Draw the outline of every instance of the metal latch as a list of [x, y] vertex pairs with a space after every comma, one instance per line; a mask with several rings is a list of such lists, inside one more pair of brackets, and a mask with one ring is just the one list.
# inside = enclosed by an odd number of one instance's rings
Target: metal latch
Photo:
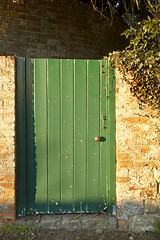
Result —
[[102, 128], [106, 129], [107, 127], [107, 119], [106, 115], [103, 115], [102, 118]]

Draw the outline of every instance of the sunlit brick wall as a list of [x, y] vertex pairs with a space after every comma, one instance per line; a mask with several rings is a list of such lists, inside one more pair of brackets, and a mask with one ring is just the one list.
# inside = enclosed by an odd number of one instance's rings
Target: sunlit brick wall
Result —
[[0, 222], [13, 222], [15, 217], [15, 139], [14, 141], [15, 133], [15, 72], [14, 74], [15, 66], [15, 62], [14, 58], [10, 57], [0, 57]]
[[157, 112], [148, 107], [141, 105], [140, 108], [138, 102], [135, 97], [131, 94], [129, 86], [126, 82], [121, 74], [117, 70], [116, 79], [116, 139], [117, 171], [117, 199], [118, 219], [120, 230], [128, 230], [129, 219], [134, 215], [160, 212], [160, 196], [159, 192], [160, 172], [160, 119], [157, 115]]

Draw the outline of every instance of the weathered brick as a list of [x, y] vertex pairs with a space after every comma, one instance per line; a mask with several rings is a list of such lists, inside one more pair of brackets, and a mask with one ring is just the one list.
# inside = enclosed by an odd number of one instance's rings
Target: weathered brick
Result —
[[142, 162], [143, 157], [141, 153], [131, 152], [129, 155], [129, 160], [136, 161], [137, 161], [141, 160]]
[[3, 177], [4, 181], [9, 182], [14, 182], [15, 180], [15, 176], [13, 175], [7, 175]]
[[123, 120], [129, 123], [138, 123], [139, 121], [139, 117], [127, 117], [129, 118], [124, 117]]
[[117, 167], [120, 168], [127, 168], [132, 167], [132, 161], [118, 161], [117, 163]]
[[3, 210], [5, 211], [0, 211], [0, 218], [5, 217], [10, 218], [14, 218], [15, 216], [15, 211], [11, 210], [13, 211], [8, 210], [10, 211], [6, 210]]
[[15, 190], [5, 190], [4, 193], [6, 197], [14, 197], [15, 195]]
[[129, 221], [125, 221], [119, 220], [118, 223], [119, 230], [124, 232], [128, 231]]
[[141, 124], [145, 124], [148, 123], [149, 119], [144, 117], [140, 117], [139, 120], [140, 125]]
[[158, 146], [160, 145], [160, 141], [156, 140], [150, 140], [149, 145]]
[[137, 186], [129, 186], [129, 191], [135, 191], [139, 190], [139, 187]]
[[129, 156], [128, 153], [118, 153], [117, 156], [117, 160], [128, 160]]
[[153, 191], [141, 191], [141, 197], [153, 197], [155, 194]]
[[133, 167], [136, 168], [142, 168], [146, 165], [145, 164], [144, 162], [138, 162], [134, 161], [133, 163]]
[[150, 162], [146, 162], [145, 165], [146, 166], [150, 168], [156, 168], [157, 166], [157, 162], [149, 161]]
[[125, 183], [130, 182], [130, 177], [117, 177], [117, 182], [121, 183]]
[[150, 183], [150, 189], [156, 190], [157, 192], [157, 184], [155, 183]]
[[6, 217], [5, 219], [5, 217], [1, 219], [0, 220], [3, 224], [4, 223], [14, 224], [15, 222], [15, 218]]
[[119, 168], [118, 170], [117, 168], [117, 177], [128, 177], [128, 169], [123, 168]]
[[5, 182], [7, 183], [3, 182], [1, 184], [0, 182], [0, 187], [3, 187], [5, 189], [14, 189], [15, 186], [14, 183], [9, 183]]
[[4, 195], [1, 194], [0, 200], [0, 204], [2, 204], [3, 206], [3, 204], [7, 206], [7, 209], [10, 205], [11, 203], [11, 205], [14, 204], [15, 200], [15, 198], [10, 198], [6, 196], [3, 194]]
[[141, 146], [141, 152], [143, 153], [147, 153], [151, 151], [151, 148], [147, 146], [143, 146], [142, 148]]

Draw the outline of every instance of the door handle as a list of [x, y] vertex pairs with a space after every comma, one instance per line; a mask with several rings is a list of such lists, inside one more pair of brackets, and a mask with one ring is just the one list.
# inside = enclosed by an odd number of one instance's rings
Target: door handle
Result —
[[106, 140], [106, 138], [104, 137], [96, 136], [95, 139], [96, 142], [105, 142]]

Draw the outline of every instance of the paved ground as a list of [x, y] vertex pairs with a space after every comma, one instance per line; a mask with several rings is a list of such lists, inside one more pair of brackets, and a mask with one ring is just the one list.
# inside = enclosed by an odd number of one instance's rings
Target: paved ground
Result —
[[117, 230], [117, 220], [116, 216], [110, 216], [104, 212], [105, 213], [98, 214], [100, 213], [90, 214], [75, 214], [47, 215], [38, 215], [23, 217], [16, 221], [16, 224], [21, 225], [39, 226], [39, 227], [51, 229], [67, 229], [86, 230], [90, 229], [91, 230], [95, 230], [99, 229], [104, 230]]
[[58, 240], [159, 240], [160, 236], [156, 235], [154, 235], [151, 233], [144, 233], [134, 234], [115, 231], [104, 231], [100, 232], [92, 230], [83, 230], [63, 229], [56, 230], [46, 229], [34, 229], [34, 231], [31, 231], [30, 235], [28, 236], [27, 237], [23, 231], [17, 235], [16, 235], [12, 233], [7, 233], [2, 229], [0, 237], [1, 240], [47, 240], [51, 239]]

